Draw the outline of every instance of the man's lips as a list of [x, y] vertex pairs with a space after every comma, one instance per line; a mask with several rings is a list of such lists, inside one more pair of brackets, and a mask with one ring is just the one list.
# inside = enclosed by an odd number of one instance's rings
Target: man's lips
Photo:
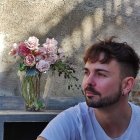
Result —
[[87, 87], [85, 90], [85, 95], [88, 97], [92, 97], [97, 95], [100, 96], [102, 95], [92, 87]]
[[90, 91], [86, 91], [85, 94], [87, 97], [92, 97], [96, 95], [99, 95], [97, 94], [96, 94]]

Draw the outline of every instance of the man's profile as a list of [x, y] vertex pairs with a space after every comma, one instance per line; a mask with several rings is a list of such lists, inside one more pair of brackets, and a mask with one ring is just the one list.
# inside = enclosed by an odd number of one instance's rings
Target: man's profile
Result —
[[85, 64], [84, 69], [84, 73], [82, 85], [82, 88], [84, 92], [86, 102], [79, 103], [79, 104], [64, 111], [51, 121], [38, 137], [37, 140], [99, 140], [139, 140], [140, 136], [140, 107], [133, 104], [128, 101], [129, 94], [132, 90], [135, 84], [135, 80], [138, 73], [139, 69], [140, 60], [138, 55], [133, 48], [126, 43], [121, 43], [113, 41], [113, 36], [107, 40], [98, 42], [89, 47], [85, 52], [83, 60]]

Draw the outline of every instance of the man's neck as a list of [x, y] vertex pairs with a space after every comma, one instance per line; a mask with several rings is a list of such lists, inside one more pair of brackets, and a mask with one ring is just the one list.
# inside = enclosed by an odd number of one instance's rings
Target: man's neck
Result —
[[110, 106], [112, 107], [108, 107], [101, 109], [94, 109], [96, 118], [99, 123], [106, 133], [107, 135], [113, 138], [118, 137], [124, 133], [124, 132], [127, 128], [130, 122], [132, 112], [131, 109], [130, 105], [127, 102], [126, 104], [122, 104], [121, 106], [121, 104]]

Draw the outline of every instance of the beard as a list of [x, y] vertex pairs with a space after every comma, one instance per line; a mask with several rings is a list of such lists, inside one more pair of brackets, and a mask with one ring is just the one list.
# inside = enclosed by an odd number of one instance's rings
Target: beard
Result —
[[114, 104], [118, 102], [120, 99], [122, 95], [121, 89], [121, 85], [118, 90], [118, 92], [112, 93], [112, 96], [107, 96], [102, 98], [101, 95], [101, 93], [97, 91], [92, 87], [88, 87], [85, 91], [86, 94], [86, 90], [92, 92], [93, 92], [94, 95], [99, 96], [99, 100], [95, 101], [94, 98], [95, 97], [86, 97], [86, 95], [85, 93], [86, 102], [89, 107], [98, 108], [103, 108]]

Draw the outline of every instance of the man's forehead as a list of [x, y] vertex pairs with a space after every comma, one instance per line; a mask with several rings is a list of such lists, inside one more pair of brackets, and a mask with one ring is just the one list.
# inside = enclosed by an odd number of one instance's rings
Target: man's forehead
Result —
[[90, 61], [87, 61], [85, 65], [85, 67], [101, 67], [109, 65], [108, 63], [102, 63], [99, 61], [94, 62]]
[[95, 61], [97, 62], [92, 61], [94, 62], [90, 61], [87, 61], [85, 65], [85, 67], [88, 67], [86, 68], [90, 67], [97, 68], [101, 68], [108, 69], [113, 67], [116, 68], [120, 68], [120, 66], [118, 62], [114, 59], [112, 59], [107, 63], [103, 63], [99, 60]]

